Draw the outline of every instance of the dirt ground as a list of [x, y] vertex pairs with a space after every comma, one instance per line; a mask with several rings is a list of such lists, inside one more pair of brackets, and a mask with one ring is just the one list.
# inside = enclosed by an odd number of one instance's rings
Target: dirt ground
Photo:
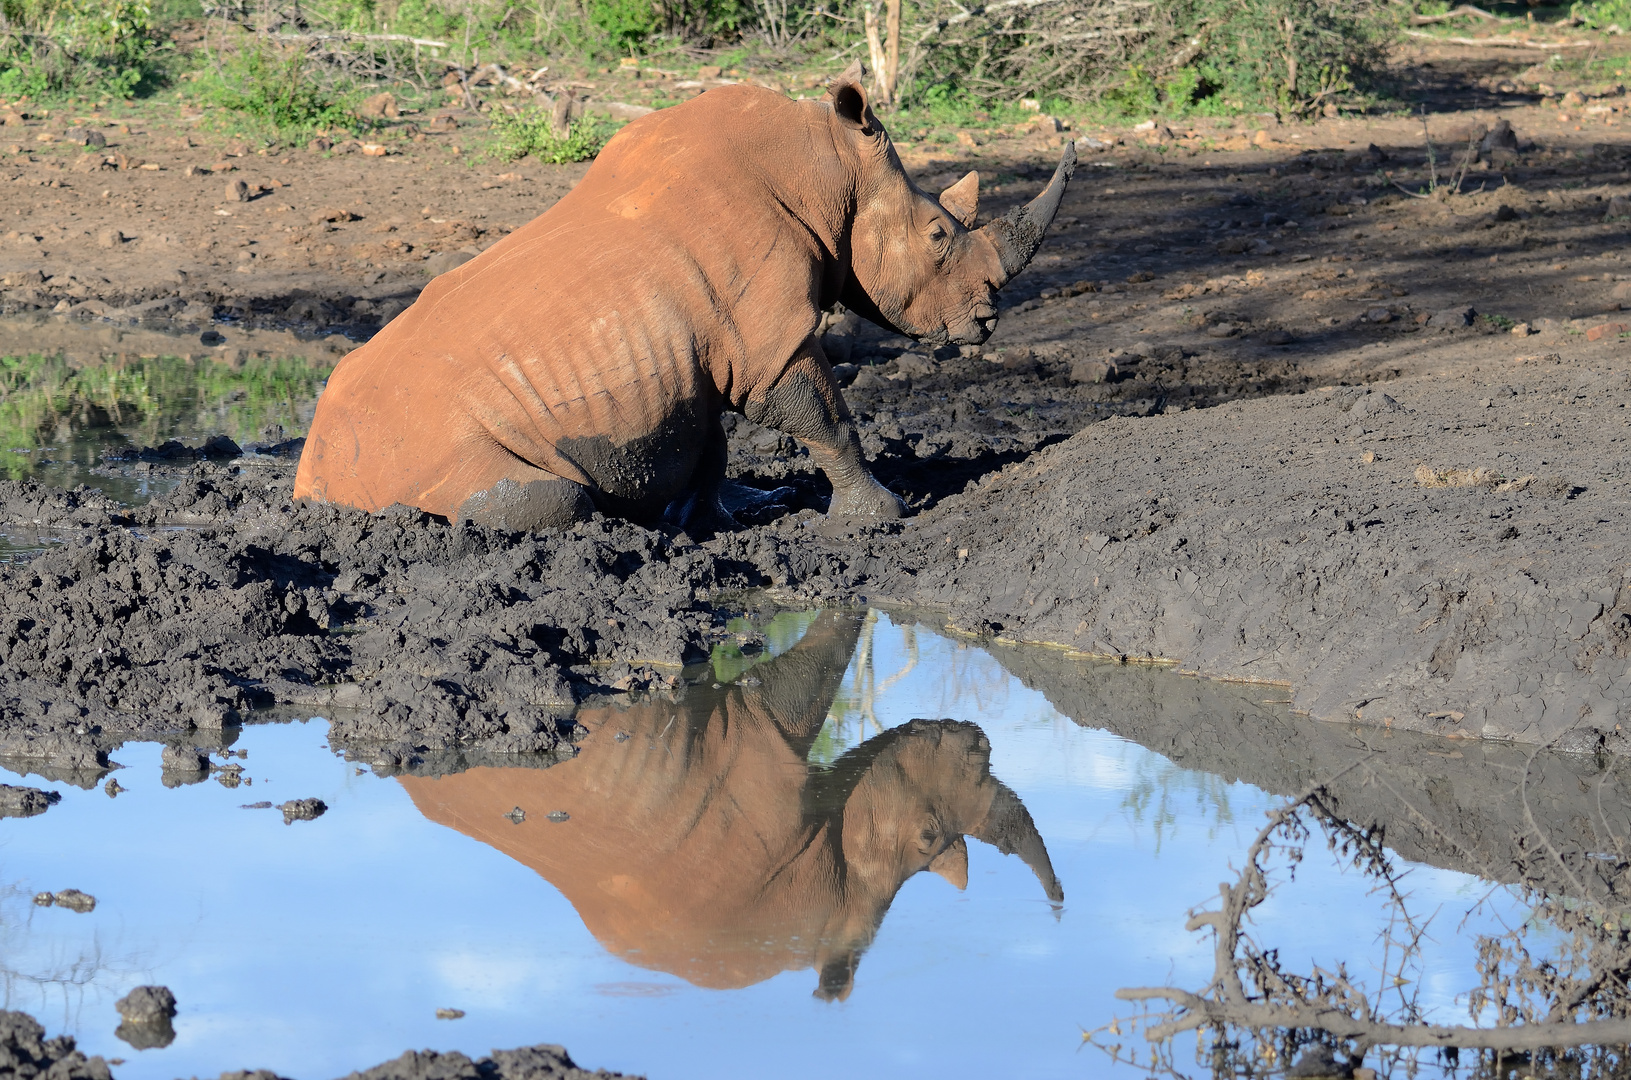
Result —
[[[988, 346], [934, 353], [871, 327], [836, 326], [826, 339], [877, 475], [919, 511], [907, 524], [849, 532], [820, 519], [829, 488], [791, 439], [731, 417], [731, 474], [750, 485], [792, 489], [780, 503], [743, 515], [747, 528], [712, 540], [606, 522], [528, 542], [413, 518], [374, 520], [287, 505], [288, 463], [195, 467], [176, 493], [136, 511], [27, 484], [0, 485], [0, 520], [15, 526], [80, 530], [80, 539], [24, 565], [0, 567], [5, 755], [93, 776], [121, 738], [205, 738], [243, 708], [279, 704], [335, 707], [337, 740], [381, 747], [370, 759], [388, 768], [465, 746], [483, 754], [552, 751], [572, 702], [591, 692], [673, 689], [669, 667], [699, 657], [722, 632], [711, 602], [733, 590], [768, 587], [801, 602], [891, 601], [942, 610], [970, 633], [1115, 657], [1166, 660], [1207, 675], [1290, 683], [1295, 707], [1318, 719], [1613, 751], [1627, 713], [1623, 416], [1631, 146], [1622, 87], [1547, 99], [1512, 82], [1545, 54], [1436, 47], [1405, 58], [1431, 92], [1426, 122], [1405, 116], [1326, 120], [1300, 127], [1243, 124], [981, 133], [949, 146], [906, 143], [902, 159], [930, 191], [980, 169], [988, 217], [1036, 194], [1069, 136], [1084, 158], [1047, 246], [1005, 293], [1002, 323]], [[185, 113], [102, 126], [108, 145], [88, 154], [60, 137], [95, 118], [18, 115], [0, 130], [4, 189], [0, 304], [50, 342], [70, 322], [229, 361], [274, 336], [337, 355], [412, 301], [428, 278], [545, 210], [584, 170], [480, 161], [481, 118], [403, 117], [386, 153], [213, 145]], [[150, 541], [122, 526], [191, 525]], [[1504, 120], [1513, 137], [1480, 141]]]

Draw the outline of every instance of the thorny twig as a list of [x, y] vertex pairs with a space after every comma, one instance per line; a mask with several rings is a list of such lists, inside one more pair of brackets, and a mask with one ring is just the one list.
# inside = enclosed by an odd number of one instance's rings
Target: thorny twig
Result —
[[[1631, 915], [1589, 899], [1588, 887], [1537, 824], [1526, 799], [1532, 755], [1519, 782], [1527, 839], [1539, 861], [1519, 866], [1515, 896], [1531, 910], [1523, 924], [1500, 935], [1479, 935], [1477, 946], [1479, 983], [1465, 995], [1472, 1025], [1428, 1023], [1413, 992], [1406, 996], [1402, 987], [1417, 982], [1427, 923], [1414, 919], [1378, 826], [1360, 827], [1340, 816], [1325, 785], [1316, 785], [1271, 815], [1250, 846], [1236, 881], [1222, 883], [1218, 908], [1191, 916], [1188, 929], [1211, 928], [1214, 941], [1213, 978], [1197, 991], [1170, 986], [1119, 989], [1122, 1001], [1166, 1002], [1169, 1008], [1117, 1020], [1083, 1037], [1124, 1063], [1141, 1064], [1122, 1043], [1105, 1041], [1133, 1029], [1151, 1043], [1149, 1069], [1178, 1075], [1171, 1061], [1171, 1040], [1184, 1032], [1210, 1030], [1211, 1069], [1220, 1077], [1282, 1072], [1299, 1047], [1315, 1046], [1346, 1055], [1350, 1069], [1377, 1047], [1412, 1071], [1420, 1049], [1491, 1051], [1500, 1056], [1516, 1051], [1554, 1057], [1564, 1048], [1595, 1047], [1596, 1063], [1617, 1062], [1631, 1031]], [[1280, 884], [1270, 871], [1272, 857], [1283, 858], [1285, 880], [1292, 880], [1314, 826], [1321, 831], [1335, 856], [1373, 880], [1389, 909], [1378, 989], [1367, 995], [1341, 965], [1331, 972], [1314, 965], [1306, 975], [1284, 969], [1277, 950], [1260, 945], [1246, 929], [1252, 913]], [[1537, 925], [1550, 930], [1551, 955], [1534, 956], [1527, 937]], [[1401, 796], [1407, 813], [1423, 825], [1431, 824]], [[1397, 1006], [1384, 1006], [1389, 989], [1399, 990]]]

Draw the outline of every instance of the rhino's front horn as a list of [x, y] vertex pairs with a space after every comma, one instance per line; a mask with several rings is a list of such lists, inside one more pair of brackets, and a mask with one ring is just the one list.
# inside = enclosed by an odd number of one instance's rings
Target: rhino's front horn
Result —
[[1064, 900], [1063, 890], [1055, 875], [1043, 840], [1030, 814], [1011, 789], [993, 778], [995, 793], [986, 819], [979, 828], [968, 834], [979, 840], [991, 844], [1004, 854], [1017, 854], [1033, 872], [1041, 883], [1048, 898], [1056, 904]]
[[1028, 264], [1042, 243], [1046, 233], [1054, 218], [1068, 183], [1072, 177], [1077, 163], [1074, 141], [1066, 143], [1061, 160], [1047, 187], [1030, 203], [1010, 210], [1007, 214], [984, 227], [998, 253], [1004, 278], [999, 287], [1020, 273]]

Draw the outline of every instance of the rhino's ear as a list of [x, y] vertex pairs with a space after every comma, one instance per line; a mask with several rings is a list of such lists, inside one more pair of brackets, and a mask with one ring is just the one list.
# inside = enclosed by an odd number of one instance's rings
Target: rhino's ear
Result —
[[968, 881], [969, 855], [966, 839], [959, 835], [953, 843], [930, 862], [927, 869], [941, 877], [960, 891], [967, 889]]
[[848, 126], [858, 129], [864, 136], [872, 133], [868, 117], [868, 102], [864, 87], [865, 67], [857, 60], [842, 74], [833, 79], [828, 88], [828, 96], [838, 117]]
[[979, 175], [977, 171], [971, 171], [955, 184], [943, 191], [939, 197], [940, 205], [967, 228], [972, 228], [976, 218], [978, 206]]

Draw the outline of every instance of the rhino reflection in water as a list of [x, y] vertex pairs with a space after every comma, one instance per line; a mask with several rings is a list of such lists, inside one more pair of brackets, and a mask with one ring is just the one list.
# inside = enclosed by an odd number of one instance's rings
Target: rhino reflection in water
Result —
[[[577, 718], [588, 730], [578, 757], [545, 770], [481, 768], [442, 778], [404, 777], [400, 780], [424, 815], [482, 841], [535, 870], [564, 894], [602, 946], [626, 960], [712, 988], [746, 987], [789, 969], [819, 970], [818, 997], [846, 998], [857, 963], [905, 879], [928, 868], [962, 889], [968, 884], [966, 834], [1022, 857], [1055, 903], [1064, 898], [1042, 840], [1019, 798], [989, 772], [989, 740], [973, 723], [917, 720], [886, 731], [844, 755], [831, 770], [812, 770], [806, 762], [856, 645], [861, 620], [851, 613], [823, 612], [794, 649], [754, 669], [762, 686], [692, 689], [683, 702], [585, 710]], [[527, 814], [519, 825], [504, 816], [519, 805]], [[546, 813], [569, 812], [569, 821], [552, 823]]]

